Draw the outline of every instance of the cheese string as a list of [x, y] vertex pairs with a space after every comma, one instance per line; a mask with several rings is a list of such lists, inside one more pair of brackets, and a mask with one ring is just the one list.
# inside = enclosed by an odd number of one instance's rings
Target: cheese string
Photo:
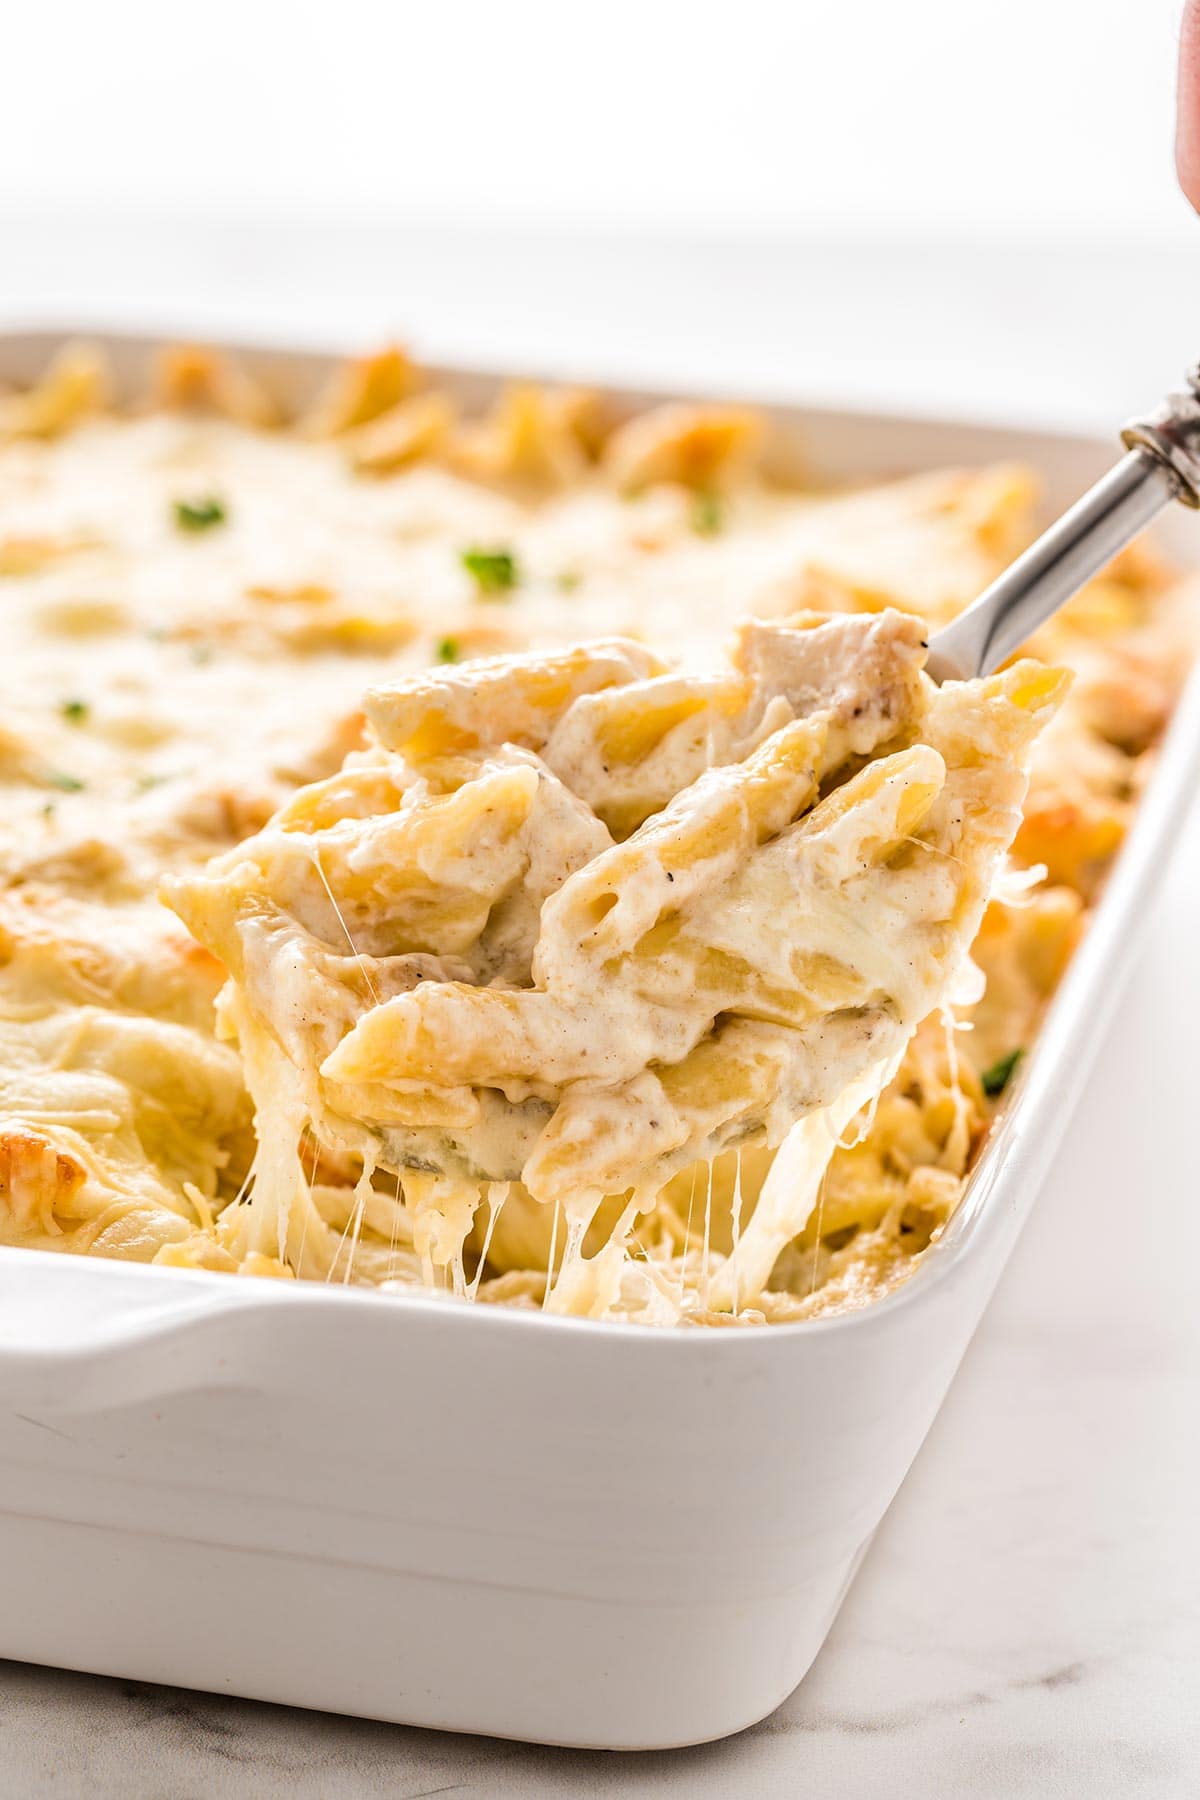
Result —
[[851, 1084], [834, 1102], [807, 1115], [791, 1128], [777, 1152], [745, 1230], [737, 1235], [731, 1254], [714, 1275], [705, 1302], [707, 1308], [737, 1312], [739, 1297], [762, 1292], [784, 1247], [803, 1231], [818, 1197], [824, 1175], [844, 1131], [861, 1109], [873, 1102], [893, 1078], [903, 1056], [903, 1046], [893, 1056], [876, 1064]]

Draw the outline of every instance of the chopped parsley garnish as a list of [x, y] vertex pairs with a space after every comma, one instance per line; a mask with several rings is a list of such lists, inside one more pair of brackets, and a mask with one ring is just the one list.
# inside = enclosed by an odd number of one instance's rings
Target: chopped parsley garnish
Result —
[[225, 504], [218, 496], [210, 494], [190, 500], [184, 499], [174, 501], [174, 516], [177, 527], [184, 531], [200, 532], [225, 522], [227, 516]]
[[67, 793], [82, 792], [86, 785], [82, 780], [68, 773], [57, 771], [46, 771], [44, 778], [47, 784]]
[[986, 1095], [993, 1098], [999, 1096], [1006, 1088], [1025, 1052], [1023, 1047], [1017, 1047], [994, 1063], [981, 1074], [981, 1084]]
[[518, 585], [519, 577], [515, 556], [509, 549], [470, 547], [459, 552], [462, 566], [474, 579], [480, 598], [494, 599], [504, 595]]
[[87, 702], [78, 698], [72, 698], [62, 702], [60, 708], [63, 718], [69, 722], [76, 724], [82, 723], [87, 717], [90, 709]]
[[458, 640], [452, 637], [444, 637], [436, 644], [436, 657], [438, 662], [446, 664], [459, 662], [461, 655], [461, 648]]
[[720, 495], [710, 491], [699, 491], [693, 497], [691, 507], [691, 526], [698, 535], [714, 535], [721, 530], [724, 520], [724, 506]]

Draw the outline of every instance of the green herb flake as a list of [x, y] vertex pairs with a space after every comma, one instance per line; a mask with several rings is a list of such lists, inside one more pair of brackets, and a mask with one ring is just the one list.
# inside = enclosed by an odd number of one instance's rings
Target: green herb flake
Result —
[[994, 1063], [980, 1075], [981, 1084], [986, 1095], [992, 1098], [998, 1097], [1005, 1090], [1025, 1052], [1024, 1047], [1017, 1047]]
[[575, 569], [564, 569], [555, 577], [555, 584], [558, 590], [564, 594], [576, 591], [582, 583], [583, 577], [581, 572]]
[[457, 663], [461, 657], [461, 647], [457, 639], [450, 637], [444, 637], [436, 644], [436, 658], [439, 663], [448, 664]]
[[88, 716], [90, 709], [87, 702], [78, 698], [71, 698], [61, 702], [60, 709], [62, 717], [69, 722], [75, 724], [82, 724]]
[[709, 536], [716, 535], [722, 528], [724, 521], [724, 503], [719, 495], [710, 491], [700, 491], [693, 496], [690, 515], [692, 528], [698, 535]]
[[43, 819], [49, 820], [54, 817], [56, 810], [56, 803], [52, 800], [48, 800], [41, 806], [41, 815]]
[[218, 496], [210, 494], [192, 499], [175, 500], [173, 509], [176, 526], [182, 530], [192, 532], [205, 531], [226, 521], [227, 515], [225, 504]]
[[460, 562], [474, 580], [480, 597], [486, 599], [499, 599], [519, 584], [519, 574], [515, 557], [511, 550], [502, 547], [490, 548], [471, 547], [460, 551]]
[[86, 784], [79, 778], [68, 773], [57, 771], [46, 771], [44, 778], [47, 784], [65, 793], [73, 793], [83, 791]]
[[190, 661], [197, 666], [203, 666], [212, 662], [214, 658], [214, 651], [211, 645], [201, 642], [189, 644], [188, 653]]

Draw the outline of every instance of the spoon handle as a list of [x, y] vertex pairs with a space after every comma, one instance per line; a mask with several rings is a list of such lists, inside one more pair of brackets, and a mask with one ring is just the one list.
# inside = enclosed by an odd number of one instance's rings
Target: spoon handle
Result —
[[1133, 421], [1121, 432], [1128, 453], [1028, 549], [957, 618], [931, 638], [928, 671], [937, 682], [993, 673], [1052, 615], [1174, 500], [1200, 508], [1200, 367], [1189, 376], [1189, 392], [1172, 396], [1145, 421]]

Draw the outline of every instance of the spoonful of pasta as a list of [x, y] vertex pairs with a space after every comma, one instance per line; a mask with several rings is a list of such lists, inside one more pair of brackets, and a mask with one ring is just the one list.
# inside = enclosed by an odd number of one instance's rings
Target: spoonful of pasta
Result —
[[[1026, 660], [989, 679], [935, 686], [923, 675], [924, 627], [915, 617], [887, 612], [743, 624], [726, 668], [710, 674], [665, 671], [640, 645], [619, 640], [432, 671], [366, 696], [377, 743], [327, 780], [297, 792], [258, 835], [165, 891], [170, 904], [230, 971], [221, 1013], [240, 1044], [258, 1117], [259, 1150], [250, 1202], [229, 1213], [248, 1250], [303, 1228], [307, 1185], [298, 1152], [308, 1132], [324, 1150], [397, 1175], [430, 1266], [461, 1270], [462, 1245], [489, 1187], [519, 1182], [535, 1203], [563, 1209], [566, 1246], [552, 1304], [588, 1313], [607, 1304], [631, 1228], [674, 1174], [735, 1147], [777, 1144], [803, 1119], [833, 1143], [850, 1119], [892, 1075], [917, 1024], [946, 997], [977, 929], [997, 870], [1019, 823], [1029, 750], [1069, 681], [1065, 673]], [[795, 1223], [758, 1208], [740, 1257], [771, 1264]], [[607, 1252], [584, 1259], [581, 1244], [602, 1204], [623, 1196]]]

